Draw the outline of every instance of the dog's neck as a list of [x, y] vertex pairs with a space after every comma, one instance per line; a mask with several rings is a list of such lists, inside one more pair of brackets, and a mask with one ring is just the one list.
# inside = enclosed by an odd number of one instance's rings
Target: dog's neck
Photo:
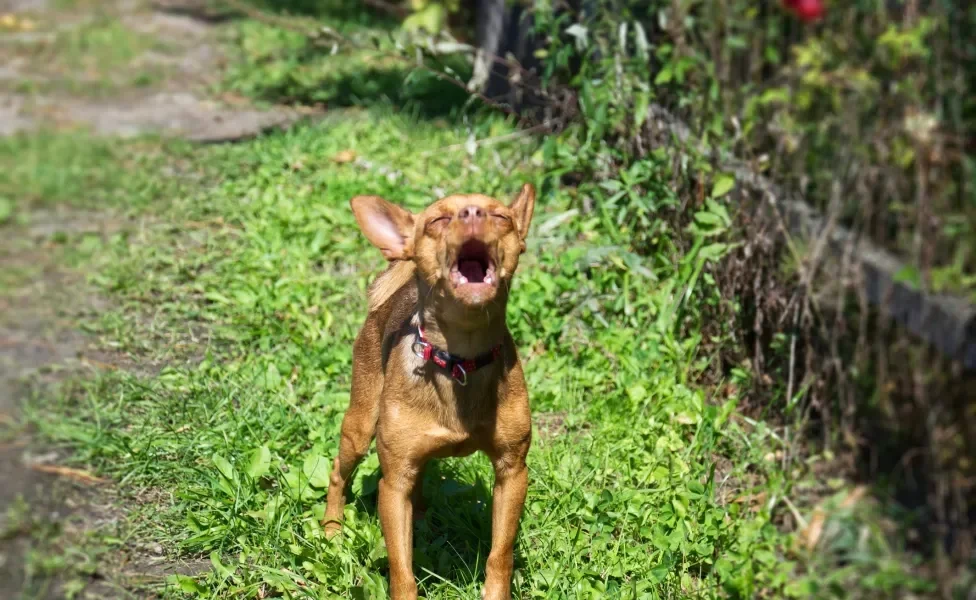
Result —
[[453, 354], [467, 358], [471, 358], [490, 351], [501, 344], [505, 338], [507, 327], [505, 318], [506, 298], [500, 298], [486, 306], [475, 309], [461, 306], [451, 299], [437, 297], [429, 293], [424, 284], [418, 281], [419, 288], [416, 323], [423, 327], [424, 336], [434, 346]]

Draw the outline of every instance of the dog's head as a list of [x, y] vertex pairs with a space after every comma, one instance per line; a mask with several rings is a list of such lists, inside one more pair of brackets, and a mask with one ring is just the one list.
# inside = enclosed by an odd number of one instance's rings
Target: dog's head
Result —
[[511, 279], [518, 265], [520, 254], [525, 251], [525, 239], [534, 210], [535, 190], [531, 184], [525, 184], [513, 202], [507, 206], [494, 198], [477, 194], [448, 196], [437, 201], [416, 215], [377, 196], [359, 196], [351, 199], [351, 206], [360, 228], [371, 243], [381, 250], [387, 260], [413, 260], [419, 276], [439, 298], [452, 301], [466, 308], [476, 308], [506, 298]]

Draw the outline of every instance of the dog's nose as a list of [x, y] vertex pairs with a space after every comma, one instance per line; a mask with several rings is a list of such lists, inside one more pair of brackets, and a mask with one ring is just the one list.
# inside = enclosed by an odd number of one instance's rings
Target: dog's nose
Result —
[[466, 237], [480, 237], [484, 232], [486, 218], [486, 214], [483, 208], [476, 206], [468, 206], [461, 209], [458, 215], [462, 225]]
[[485, 219], [485, 212], [481, 207], [475, 206], [468, 206], [460, 210], [459, 217], [463, 223], [467, 223]]

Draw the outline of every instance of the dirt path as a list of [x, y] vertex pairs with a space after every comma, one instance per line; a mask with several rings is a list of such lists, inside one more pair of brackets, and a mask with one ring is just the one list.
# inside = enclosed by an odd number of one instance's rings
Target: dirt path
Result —
[[[104, 136], [129, 137], [148, 133], [179, 137], [199, 142], [223, 142], [251, 137], [271, 128], [288, 126], [310, 112], [285, 107], [258, 108], [241, 98], [215, 96], [213, 89], [225, 60], [218, 41], [224, 16], [209, 12], [203, 2], [164, 0], [151, 4], [143, 0], [61, 0], [0, 0], [0, 131], [0, 135], [28, 135], [37, 130], [83, 128]], [[90, 531], [115, 525], [125, 516], [113, 505], [111, 486], [93, 485], [81, 475], [49, 473], [59, 462], [58, 452], [36, 446], [20, 424], [33, 390], [62, 381], [64, 374], [111, 362], [112, 357], [98, 356], [73, 323], [81, 311], [98, 311], [98, 298], [83, 292], [83, 283], [60, 268], [46, 240], [48, 229], [73, 233], [92, 231], [102, 236], [121, 225], [106, 221], [104, 215], [65, 211], [49, 215], [31, 215], [30, 227], [0, 226], [0, 263], [5, 271], [27, 273], [12, 284], [0, 286], [0, 482], [0, 585], [5, 597], [61, 598], [79, 590], [82, 598], [131, 597], [128, 583], [158, 583], [168, 574], [197, 572], [205, 567], [170, 562], [161, 548], [115, 550], [100, 559], [82, 580], [67, 578], [62, 570], [44, 567], [44, 551], [53, 530], [62, 545]]]
[[218, 79], [224, 60], [217, 39], [220, 21], [208, 13], [202, 1], [181, 0], [90, 2], [76, 0], [74, 9], [54, 10], [55, 2], [14, 0], [12, 9], [0, 9], [5, 24], [0, 24], [0, 47], [9, 58], [0, 68], [0, 136], [44, 128], [85, 127], [99, 134], [127, 137], [148, 133], [177, 136], [200, 142], [230, 141], [249, 137], [271, 128], [286, 126], [309, 113], [291, 108], [260, 109], [241, 97], [215, 97], [211, 89]]
[[[0, 581], [5, 589], [19, 590], [25, 587], [28, 575], [25, 556], [33, 547], [34, 526], [43, 523], [60, 523], [69, 507], [65, 503], [52, 500], [64, 493], [62, 480], [34, 468], [55, 456], [37, 456], [39, 450], [31, 446], [29, 438], [20, 433], [4, 435], [0, 444], [0, 519]], [[56, 365], [68, 365], [79, 345], [78, 337], [59, 330], [58, 321], [31, 304], [28, 294], [4, 301], [2, 307], [3, 319], [0, 323], [0, 421], [13, 426], [19, 421], [20, 404], [28, 391], [23, 379]], [[39, 280], [29, 287], [31, 294], [40, 294], [54, 282]], [[28, 507], [29, 515], [16, 515], [18, 506]]]

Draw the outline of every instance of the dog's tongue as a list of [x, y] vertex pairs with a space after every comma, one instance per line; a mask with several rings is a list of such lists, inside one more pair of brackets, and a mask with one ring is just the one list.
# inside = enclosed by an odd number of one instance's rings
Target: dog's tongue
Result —
[[470, 282], [475, 283], [484, 281], [485, 271], [481, 263], [476, 260], [461, 260], [458, 265], [458, 269], [463, 276]]

